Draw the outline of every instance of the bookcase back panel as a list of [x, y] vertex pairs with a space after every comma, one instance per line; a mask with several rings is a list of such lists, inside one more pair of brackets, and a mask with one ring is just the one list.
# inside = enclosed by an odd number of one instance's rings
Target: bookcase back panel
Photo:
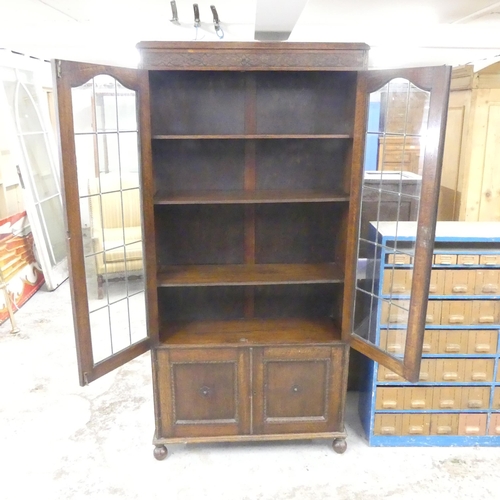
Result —
[[264, 72], [256, 75], [256, 129], [258, 134], [352, 134], [356, 75], [354, 73], [334, 72], [330, 73], [318, 72]]
[[172, 140], [170, 141], [154, 141], [153, 146], [153, 155], [155, 182], [155, 188], [168, 191], [185, 190], [240, 190], [244, 188], [245, 141], [239, 140]]
[[244, 207], [240, 205], [188, 205], [186, 206], [155, 206], [155, 219], [157, 246], [157, 261], [159, 266], [171, 265], [208, 264], [244, 264]]
[[254, 309], [254, 316], [260, 318], [327, 318], [332, 318], [337, 321], [340, 317], [339, 305], [341, 301], [343, 287], [339, 284], [316, 284], [314, 285], [297, 285], [277, 286], [255, 287], [254, 298], [255, 302]]
[[[280, 318], [339, 319], [342, 293], [342, 285], [338, 284], [307, 284], [309, 285], [263, 286], [248, 287], [238, 286], [160, 288], [158, 292], [160, 322], [227, 320], [257, 318]], [[253, 304], [253, 314], [249, 312], [248, 304], [249, 296]]]
[[338, 190], [343, 182], [347, 151], [351, 144], [346, 140], [316, 139], [299, 140], [301, 139], [283, 140], [271, 140], [257, 141], [255, 151], [256, 177], [256, 188], [264, 190], [283, 189], [309, 189]]
[[173, 135], [196, 134], [243, 134], [245, 130], [244, 122], [245, 114], [245, 74], [236, 72], [180, 72], [176, 71], [162, 72], [151, 71], [150, 76], [150, 82], [151, 102], [155, 103], [151, 108], [151, 123], [153, 135], [162, 134]]
[[274, 204], [257, 206], [255, 210], [255, 247], [256, 263], [310, 263], [333, 262], [335, 259], [338, 230], [345, 207], [331, 203], [318, 203], [312, 204], [299, 203], [295, 204]]

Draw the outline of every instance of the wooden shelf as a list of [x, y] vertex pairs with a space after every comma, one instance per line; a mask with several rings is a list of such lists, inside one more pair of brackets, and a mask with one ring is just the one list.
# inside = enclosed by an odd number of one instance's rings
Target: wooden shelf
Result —
[[155, 204], [160, 205], [210, 204], [244, 204], [277, 203], [316, 202], [344, 202], [349, 201], [349, 195], [344, 193], [339, 192], [315, 190], [273, 190], [251, 191], [235, 190], [237, 191], [210, 191], [196, 190], [187, 191], [158, 191], [155, 196]]
[[193, 346], [236, 345], [240, 346], [265, 345], [336, 343], [340, 341], [340, 333], [338, 329], [330, 319], [287, 319], [246, 319], [226, 321], [198, 321], [178, 323], [166, 323], [162, 325], [160, 334], [161, 340], [161, 345], [180, 345]]
[[171, 266], [161, 268], [157, 276], [158, 286], [167, 287], [191, 286], [258, 285], [291, 284], [336, 283], [343, 282], [343, 271], [337, 264], [329, 263], [325, 264], [274, 264], [234, 265], [209, 265]]
[[222, 134], [212, 135], [208, 134], [188, 135], [171, 135], [155, 134], [151, 137], [155, 140], [189, 139], [187, 140], [200, 139], [216, 140], [219, 139], [351, 139], [353, 135], [349, 134]]

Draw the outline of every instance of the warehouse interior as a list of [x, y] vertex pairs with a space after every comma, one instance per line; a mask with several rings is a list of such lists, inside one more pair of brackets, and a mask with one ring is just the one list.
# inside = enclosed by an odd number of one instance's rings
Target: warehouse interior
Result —
[[[14, 2], [0, 1], [0, 291], [1, 454], [3, 475], [2, 498], [15, 500], [35, 496], [57, 499], [108, 498], [331, 499], [496, 498], [500, 473], [500, 341], [500, 250], [500, 43], [500, 1], [371, 0], [260, 0], [197, 2], [148, 0], [106, 1], [21, 0]], [[378, 366], [351, 348], [344, 422], [348, 448], [340, 450], [318, 433], [309, 438], [218, 442], [215, 438], [168, 441], [168, 459], [159, 462], [152, 457], [163, 459], [163, 441], [153, 434], [163, 403], [156, 401], [157, 355], [139, 350], [128, 362], [102, 375], [98, 363], [145, 339], [148, 316], [142, 244], [139, 179], [135, 93], [118, 84], [115, 109], [109, 100], [109, 80], [103, 79], [95, 106], [98, 141], [99, 123], [114, 123], [119, 141], [105, 137], [95, 158], [80, 147], [88, 134], [85, 110], [90, 94], [84, 84], [72, 93], [77, 162], [95, 165], [99, 183], [80, 172], [74, 179], [81, 192], [74, 206], [66, 200], [61, 183], [64, 152], [55, 80], [74, 63], [54, 64], [54, 59], [124, 68], [122, 75], [141, 67], [139, 41], [222, 43], [257, 42], [284, 45], [305, 42], [362, 44], [369, 46], [365, 68], [370, 71], [417, 68], [427, 66], [451, 66], [438, 203], [435, 207], [437, 222], [427, 315], [420, 383], [411, 386], [391, 372], [373, 367]], [[406, 93], [406, 118], [418, 120], [434, 105], [418, 86], [405, 86], [397, 81], [393, 109], [386, 102], [391, 89], [385, 86], [368, 105], [361, 231], [368, 231], [369, 187], [387, 175], [385, 194], [404, 188], [402, 199], [409, 203], [406, 216], [397, 202], [395, 244], [418, 218], [421, 180], [428, 161], [420, 134], [369, 134], [374, 121], [396, 124], [401, 96]], [[372, 289], [392, 286], [389, 300], [410, 285], [413, 260], [398, 263], [382, 253], [387, 274], [376, 277], [370, 259], [355, 271], [366, 279], [373, 272]], [[73, 303], [70, 279], [72, 268], [68, 252], [71, 229], [65, 211], [70, 206], [80, 211], [85, 264], [73, 277]], [[96, 236], [92, 224], [121, 200], [123, 234], [117, 255], [109, 253], [112, 230]], [[83, 345], [74, 339], [82, 309], [90, 312], [89, 333], [97, 375], [88, 382], [81, 363]], [[153, 145], [155, 162], [160, 150], [179, 154], [178, 169], [190, 158], [188, 140], [198, 147], [200, 132], [173, 140], [171, 131], [161, 148]], [[406, 340], [389, 328], [389, 318], [368, 328], [400, 360]], [[268, 156], [275, 142], [320, 141], [312, 133], [294, 132], [284, 140], [271, 135], [263, 139], [254, 131], [249, 141], [269, 141]], [[391, 245], [392, 226], [376, 226], [385, 252]], [[156, 209], [158, 219], [183, 237], [164, 206]], [[241, 220], [258, 234], [258, 216], [242, 210]], [[104, 315], [111, 348], [97, 336]], [[346, 138], [336, 132], [328, 137], [336, 159], [343, 157], [332, 145]], [[167, 312], [183, 308], [193, 298], [186, 293]], [[112, 182], [115, 162], [123, 176], [117, 188]], [[408, 243], [399, 256], [413, 259], [415, 248]], [[397, 325], [410, 306], [397, 307]], [[104, 204], [106, 190], [121, 193]], [[299, 109], [299, 92], [288, 94]], [[260, 302], [258, 285], [250, 309]], [[219, 248], [205, 241], [207, 255]], [[213, 135], [212, 143], [233, 138]], [[258, 235], [252, 256], [260, 254]], [[101, 85], [98, 70], [91, 85]], [[202, 259], [187, 245], [183, 251]], [[310, 88], [323, 90], [323, 84], [312, 83]], [[199, 231], [198, 221], [186, 230]], [[106, 265], [98, 257], [109, 252]], [[309, 156], [321, 162], [321, 152]], [[238, 146], [229, 147], [238, 159]], [[366, 257], [359, 248], [358, 263]]]

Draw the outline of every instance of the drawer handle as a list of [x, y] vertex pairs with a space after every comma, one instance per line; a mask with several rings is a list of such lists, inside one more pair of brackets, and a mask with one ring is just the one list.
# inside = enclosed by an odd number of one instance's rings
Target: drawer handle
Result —
[[492, 259], [484, 260], [484, 265], [489, 266], [493, 266], [497, 264], [497, 259], [495, 258], [490, 258]]
[[409, 433], [412, 434], [422, 434], [424, 429], [422, 425], [413, 425], [409, 427]]
[[482, 400], [469, 400], [468, 403], [468, 407], [471, 408], [481, 408], [481, 407], [483, 404]]
[[452, 430], [451, 426], [446, 426], [442, 425], [444, 426], [438, 426], [437, 429], [437, 434], [449, 434], [453, 431]]
[[475, 348], [475, 352], [481, 353], [490, 352], [491, 348], [492, 347], [488, 344], [476, 344]]
[[435, 293], [437, 290], [437, 286], [433, 284], [431, 284], [429, 288], [429, 293]]
[[427, 344], [423, 344], [422, 349], [422, 351], [428, 353], [426, 352], [430, 352], [431, 348], [431, 344], [425, 343]]
[[446, 265], [450, 265], [452, 262], [452, 257], [450, 256], [443, 256], [436, 258], [436, 263]]
[[454, 404], [454, 400], [449, 399], [447, 400], [441, 400], [440, 403], [440, 408], [453, 408]]
[[463, 293], [467, 292], [467, 288], [468, 289], [466, 285], [457, 285], [452, 287], [452, 291], [455, 293]]
[[381, 434], [387, 435], [391, 435], [395, 434], [395, 427], [393, 426], [385, 426], [381, 427]]
[[458, 373], [456, 372], [444, 372], [443, 375], [443, 380], [448, 381], [454, 381], [458, 379]]
[[486, 284], [481, 288], [482, 292], [487, 293], [496, 293], [498, 290], [498, 285], [494, 284]]
[[425, 381], [429, 379], [429, 375], [428, 372], [420, 372], [419, 379], [421, 381]]
[[494, 317], [490, 315], [488, 316], [480, 316], [479, 319], [479, 323], [493, 323], [494, 321]]
[[460, 345], [458, 344], [448, 344], [445, 349], [445, 352], [450, 353], [456, 353], [460, 351]]
[[425, 401], [423, 400], [415, 400], [411, 402], [411, 407], [414, 408], [425, 408]]
[[387, 380], [397, 380], [399, 377], [396, 373], [392, 372], [387, 372], [384, 377]]
[[465, 257], [461, 259], [461, 264], [466, 265], [474, 265], [476, 261], [473, 257], [468, 257], [470, 258]]
[[486, 373], [484, 372], [473, 372], [471, 378], [474, 381], [486, 381]]
[[387, 348], [388, 352], [399, 352], [403, 349], [402, 348], [401, 344], [389, 344]]
[[393, 314], [389, 316], [388, 321], [390, 323], [402, 323], [406, 322], [407, 318], [406, 315], [398, 314]]
[[397, 403], [396, 401], [388, 400], [390, 401], [385, 400], [387, 401], [383, 401], [382, 406], [385, 409], [394, 409], [397, 407]]
[[449, 323], [453, 324], [458, 323], [464, 323], [464, 315], [450, 315], [449, 318]]
[[434, 321], [434, 315], [432, 314], [427, 314], [426, 317], [426, 323], [433, 323]]
[[495, 427], [495, 432], [496, 434], [500, 434], [500, 425]]
[[466, 426], [465, 429], [465, 433], [468, 434], [478, 434], [480, 430], [480, 427], [478, 426]]
[[394, 293], [401, 293], [406, 291], [407, 290], [406, 286], [402, 285], [394, 285], [391, 287], [391, 291]]

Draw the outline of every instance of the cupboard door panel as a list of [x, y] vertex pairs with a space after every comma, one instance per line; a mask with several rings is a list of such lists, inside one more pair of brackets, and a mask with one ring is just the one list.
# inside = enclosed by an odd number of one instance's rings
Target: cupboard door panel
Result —
[[250, 370], [248, 349], [159, 349], [155, 352], [157, 357], [155, 378], [159, 404], [161, 437], [195, 437], [246, 434], [250, 434]]
[[343, 347], [287, 347], [273, 348], [254, 348], [253, 355], [253, 380], [254, 386], [253, 413], [254, 434], [324, 432], [343, 432], [342, 414], [344, 405], [344, 394], [346, 379], [345, 363], [347, 354]]

